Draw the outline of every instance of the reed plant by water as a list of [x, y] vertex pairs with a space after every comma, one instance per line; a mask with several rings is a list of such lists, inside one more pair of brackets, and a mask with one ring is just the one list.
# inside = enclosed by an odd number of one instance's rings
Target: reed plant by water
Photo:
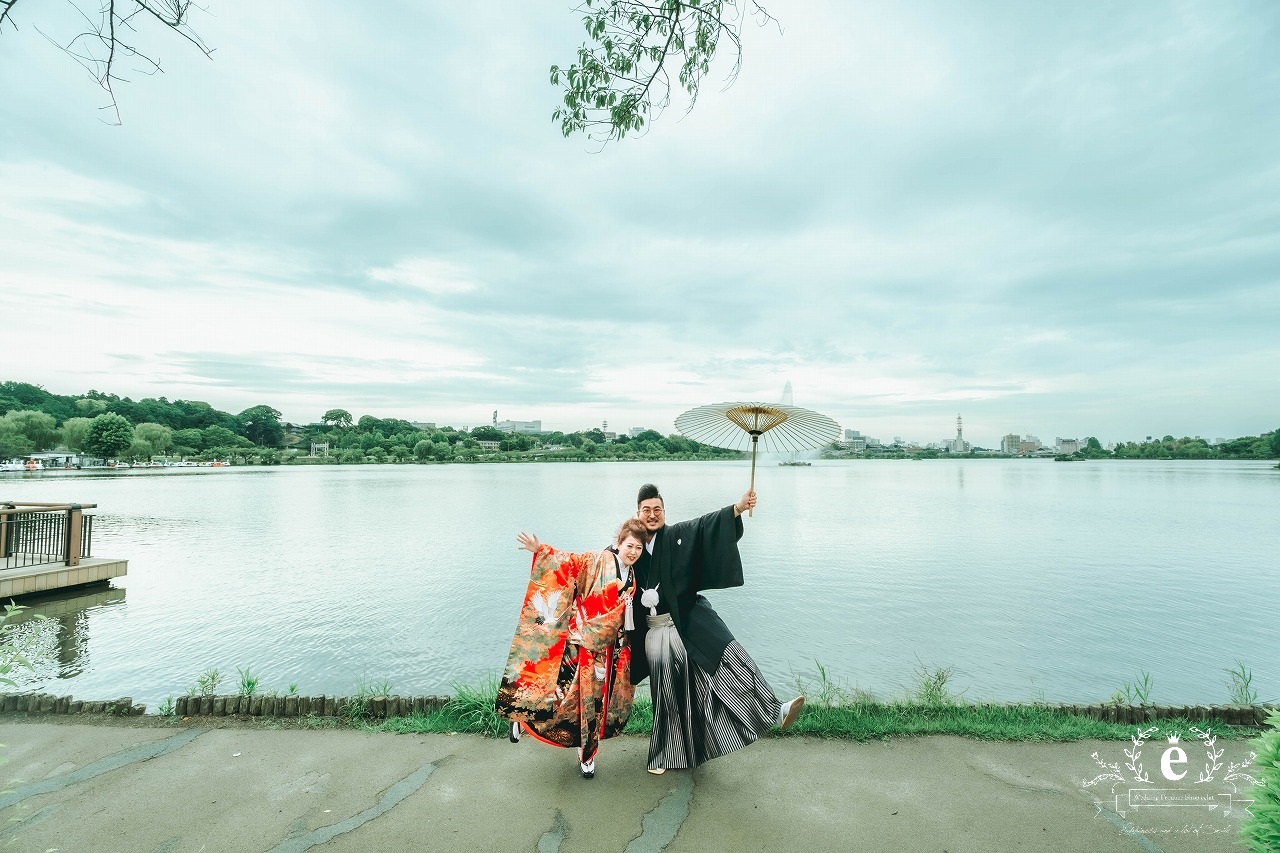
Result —
[[[937, 707], [957, 704], [958, 697], [949, 690], [948, 685], [954, 675], [954, 667], [930, 667], [917, 659], [918, 665], [915, 671], [916, 679], [914, 698], [918, 703], [927, 707]], [[820, 667], [821, 677], [825, 680], [826, 675], [825, 670]]]
[[1124, 682], [1121, 688], [1114, 693], [1110, 700], [1112, 704], [1121, 705], [1139, 705], [1148, 703], [1153, 683], [1151, 674], [1146, 671], [1140, 671], [1140, 677], [1131, 682]]
[[195, 685], [188, 689], [188, 697], [202, 696], [215, 696], [223, 678], [218, 668], [209, 668], [203, 674], [199, 676]]
[[239, 676], [239, 684], [238, 695], [243, 696], [253, 696], [257, 690], [259, 683], [259, 677], [253, 674], [250, 667], [236, 668]]
[[1258, 692], [1252, 688], [1252, 673], [1243, 662], [1237, 660], [1235, 667], [1225, 670], [1229, 677], [1228, 685], [1231, 704], [1240, 705], [1252, 705], [1258, 702]]

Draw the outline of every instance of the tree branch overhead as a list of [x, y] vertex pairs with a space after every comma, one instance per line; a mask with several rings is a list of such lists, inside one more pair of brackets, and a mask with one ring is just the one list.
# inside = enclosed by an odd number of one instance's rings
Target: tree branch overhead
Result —
[[673, 93], [669, 68], [676, 65], [678, 85], [688, 96], [691, 110], [723, 37], [732, 44], [736, 58], [726, 82], [731, 83], [740, 70], [742, 54], [741, 32], [748, 18], [755, 18], [761, 26], [775, 20], [757, 0], [660, 0], [648, 3], [631, 0], [584, 0], [579, 7], [588, 40], [578, 48], [576, 61], [566, 69], [554, 64], [550, 70], [550, 82], [563, 88], [563, 103], [551, 114], [566, 137], [580, 131], [592, 139], [611, 141], [642, 130], [651, 119], [669, 105]]

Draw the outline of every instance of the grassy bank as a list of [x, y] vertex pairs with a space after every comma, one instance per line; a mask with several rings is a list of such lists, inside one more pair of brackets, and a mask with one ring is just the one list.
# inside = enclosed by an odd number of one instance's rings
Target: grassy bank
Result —
[[[938, 734], [947, 734], [985, 740], [1026, 741], [1071, 741], [1085, 739], [1128, 740], [1134, 735], [1135, 725], [1101, 721], [1094, 718], [1035, 706], [991, 706], [960, 703], [930, 704], [916, 701], [844, 703], [818, 700], [807, 704], [794, 726], [786, 733], [775, 730], [770, 735], [781, 737], [805, 736], [858, 741]], [[364, 725], [368, 730], [407, 733], [470, 733], [494, 737], [505, 736], [507, 724], [494, 710], [496, 687], [491, 683], [481, 687], [455, 688], [455, 698], [438, 711], [399, 717]], [[1224, 739], [1256, 738], [1259, 729], [1190, 718], [1160, 719], [1160, 731], [1210, 730]], [[638, 700], [625, 730], [629, 734], [648, 735], [652, 726], [652, 703]]]

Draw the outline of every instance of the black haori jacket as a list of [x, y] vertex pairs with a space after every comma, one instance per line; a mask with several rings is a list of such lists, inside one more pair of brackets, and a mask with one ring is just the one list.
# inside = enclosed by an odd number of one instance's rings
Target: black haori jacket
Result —
[[633, 601], [634, 630], [630, 634], [632, 653], [631, 676], [635, 685], [650, 675], [645, 648], [648, 609], [641, 604], [641, 592], [660, 583], [658, 613], [669, 612], [687, 651], [705, 672], [714, 673], [718, 668], [726, 647], [735, 638], [705, 598], [697, 593], [705, 590], [738, 587], [744, 584], [741, 559], [737, 543], [743, 533], [743, 524], [731, 505], [695, 519], [664, 526], [655, 535], [653, 554], [643, 553], [635, 566], [637, 584]]

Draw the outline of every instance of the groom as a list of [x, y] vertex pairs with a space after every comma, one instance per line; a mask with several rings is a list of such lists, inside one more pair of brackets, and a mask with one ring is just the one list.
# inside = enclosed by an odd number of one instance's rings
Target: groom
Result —
[[[668, 615], [684, 651], [676, 649], [674, 662], [665, 654], [657, 656], [667, 670], [651, 673], [646, 647], [649, 613], [637, 594], [633, 602], [634, 630], [631, 635], [633, 685], [654, 674], [651, 692], [655, 693], [654, 743], [672, 733], [659, 730], [670, 725], [692, 734], [693, 743], [667, 750], [677, 755], [675, 761], [656, 760], [651, 742], [650, 771], [659, 772], [673, 766], [693, 766], [751, 743], [774, 724], [788, 729], [798, 716], [805, 700], [802, 696], [782, 705], [752, 660], [700, 592], [743, 585], [742, 565], [737, 543], [744, 531], [740, 515], [756, 506], [756, 494], [749, 490], [735, 503], [696, 519], [667, 525], [663, 498], [654, 484], [644, 484], [637, 496], [637, 515], [650, 534], [645, 551], [635, 565], [637, 590], [657, 590], [656, 613]], [[661, 683], [663, 692], [674, 682], [678, 693], [685, 694], [681, 681], [693, 686], [688, 698], [700, 704], [692, 713], [711, 725], [694, 725], [682, 718], [689, 703], [660, 701], [655, 685]], [[663, 719], [659, 719], [659, 703], [671, 706]], [[712, 732], [711, 742], [704, 742], [703, 732]], [[687, 656], [688, 670], [679, 662]]]

